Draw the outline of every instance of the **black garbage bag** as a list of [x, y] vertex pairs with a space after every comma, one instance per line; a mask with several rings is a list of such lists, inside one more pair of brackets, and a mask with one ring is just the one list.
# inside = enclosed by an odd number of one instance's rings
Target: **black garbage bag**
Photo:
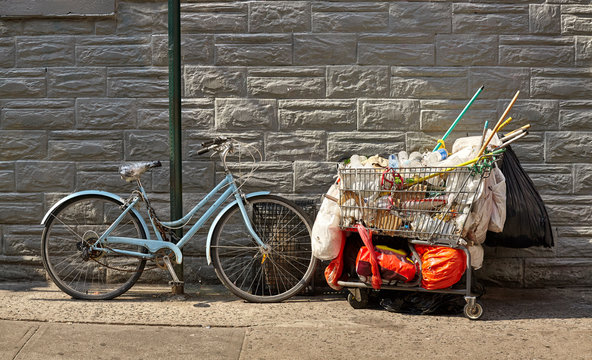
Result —
[[499, 233], [488, 232], [485, 243], [489, 246], [497, 246], [515, 248], [524, 248], [536, 246], [552, 247], [554, 243], [552, 229], [549, 217], [543, 201], [530, 178], [522, 167], [514, 152], [509, 145], [504, 154], [500, 168], [506, 179], [506, 219], [503, 231]]
[[407, 314], [420, 315], [453, 315], [462, 313], [464, 305], [467, 303], [462, 296], [454, 295], [450, 294], [413, 292], [412, 293], [392, 292], [382, 295], [380, 301], [379, 306], [387, 311]]

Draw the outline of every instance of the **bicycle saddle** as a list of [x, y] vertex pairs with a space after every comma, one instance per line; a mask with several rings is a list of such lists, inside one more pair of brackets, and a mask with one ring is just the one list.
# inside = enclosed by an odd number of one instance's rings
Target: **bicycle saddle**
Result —
[[152, 168], [161, 167], [162, 165], [160, 161], [153, 161], [149, 162], [140, 162], [121, 165], [119, 169], [119, 173], [122, 179], [128, 182], [134, 181], [139, 179], [142, 174]]

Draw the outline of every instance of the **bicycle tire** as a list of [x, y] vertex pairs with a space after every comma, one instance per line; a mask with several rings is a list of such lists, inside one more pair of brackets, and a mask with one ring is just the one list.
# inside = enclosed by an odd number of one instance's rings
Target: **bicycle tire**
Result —
[[[107, 196], [96, 194], [75, 196], [56, 208], [50, 215], [43, 230], [41, 248], [43, 264], [51, 280], [63, 291], [74, 298], [88, 300], [107, 300], [115, 298], [130, 289], [142, 274], [146, 260], [129, 256], [90, 251], [88, 245], [107, 229], [122, 212], [120, 207], [123, 203]], [[114, 230], [111, 235], [137, 238], [146, 238], [145, 231], [138, 217], [131, 210]], [[144, 252], [148, 252], [145, 248], [132, 245], [118, 245], [117, 249]]]
[[310, 235], [311, 229], [311, 222], [308, 217], [299, 207], [289, 200], [274, 195], [263, 195], [247, 199], [247, 207], [252, 226], [261, 239], [270, 249], [265, 253], [248, 232], [238, 205], [232, 206], [222, 217], [214, 230], [211, 247], [213, 264], [217, 275], [221, 282], [233, 293], [246, 301], [264, 303], [281, 302], [297, 294], [307, 286], [312, 278], [318, 261], [312, 254]]

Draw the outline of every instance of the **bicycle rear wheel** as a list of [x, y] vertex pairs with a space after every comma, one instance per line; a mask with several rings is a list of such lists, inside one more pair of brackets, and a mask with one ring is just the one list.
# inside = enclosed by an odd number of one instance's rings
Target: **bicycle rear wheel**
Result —
[[[60, 289], [74, 298], [90, 300], [106, 300], [119, 296], [132, 287], [142, 273], [146, 260], [124, 255], [93, 250], [90, 247], [121, 214], [121, 202], [107, 196], [93, 194], [77, 196], [63, 203], [50, 214], [43, 231], [41, 248], [43, 264], [51, 279]], [[137, 238], [147, 238], [142, 224], [136, 215], [130, 210], [110, 235]], [[139, 252], [148, 252], [143, 247], [117, 244], [117, 249]]]
[[247, 209], [254, 230], [269, 248], [266, 252], [258, 245], [248, 232], [237, 203], [223, 215], [214, 231], [211, 247], [213, 263], [218, 277], [227, 288], [236, 295], [250, 302], [279, 302], [287, 299], [301, 291], [311, 281], [318, 260], [312, 255], [310, 235], [311, 223], [307, 216], [292, 202], [277, 196], [265, 195], [248, 199]]

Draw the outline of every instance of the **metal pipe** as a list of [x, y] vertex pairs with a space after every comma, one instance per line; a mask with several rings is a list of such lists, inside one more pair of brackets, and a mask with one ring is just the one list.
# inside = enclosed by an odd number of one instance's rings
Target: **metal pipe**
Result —
[[[183, 217], [182, 192], [182, 159], [181, 155], [182, 149], [181, 108], [181, 53], [180, 4], [180, 0], [168, 0], [168, 54], [169, 76], [169, 130], [170, 152], [170, 213], [171, 221], [177, 220]], [[176, 294], [181, 294], [185, 291], [181, 282], [173, 286], [172, 291]], [[183, 269], [182, 265], [175, 265], [175, 271], [180, 280], [183, 281]], [[175, 232], [179, 240], [182, 236], [182, 229], [176, 229]]]

